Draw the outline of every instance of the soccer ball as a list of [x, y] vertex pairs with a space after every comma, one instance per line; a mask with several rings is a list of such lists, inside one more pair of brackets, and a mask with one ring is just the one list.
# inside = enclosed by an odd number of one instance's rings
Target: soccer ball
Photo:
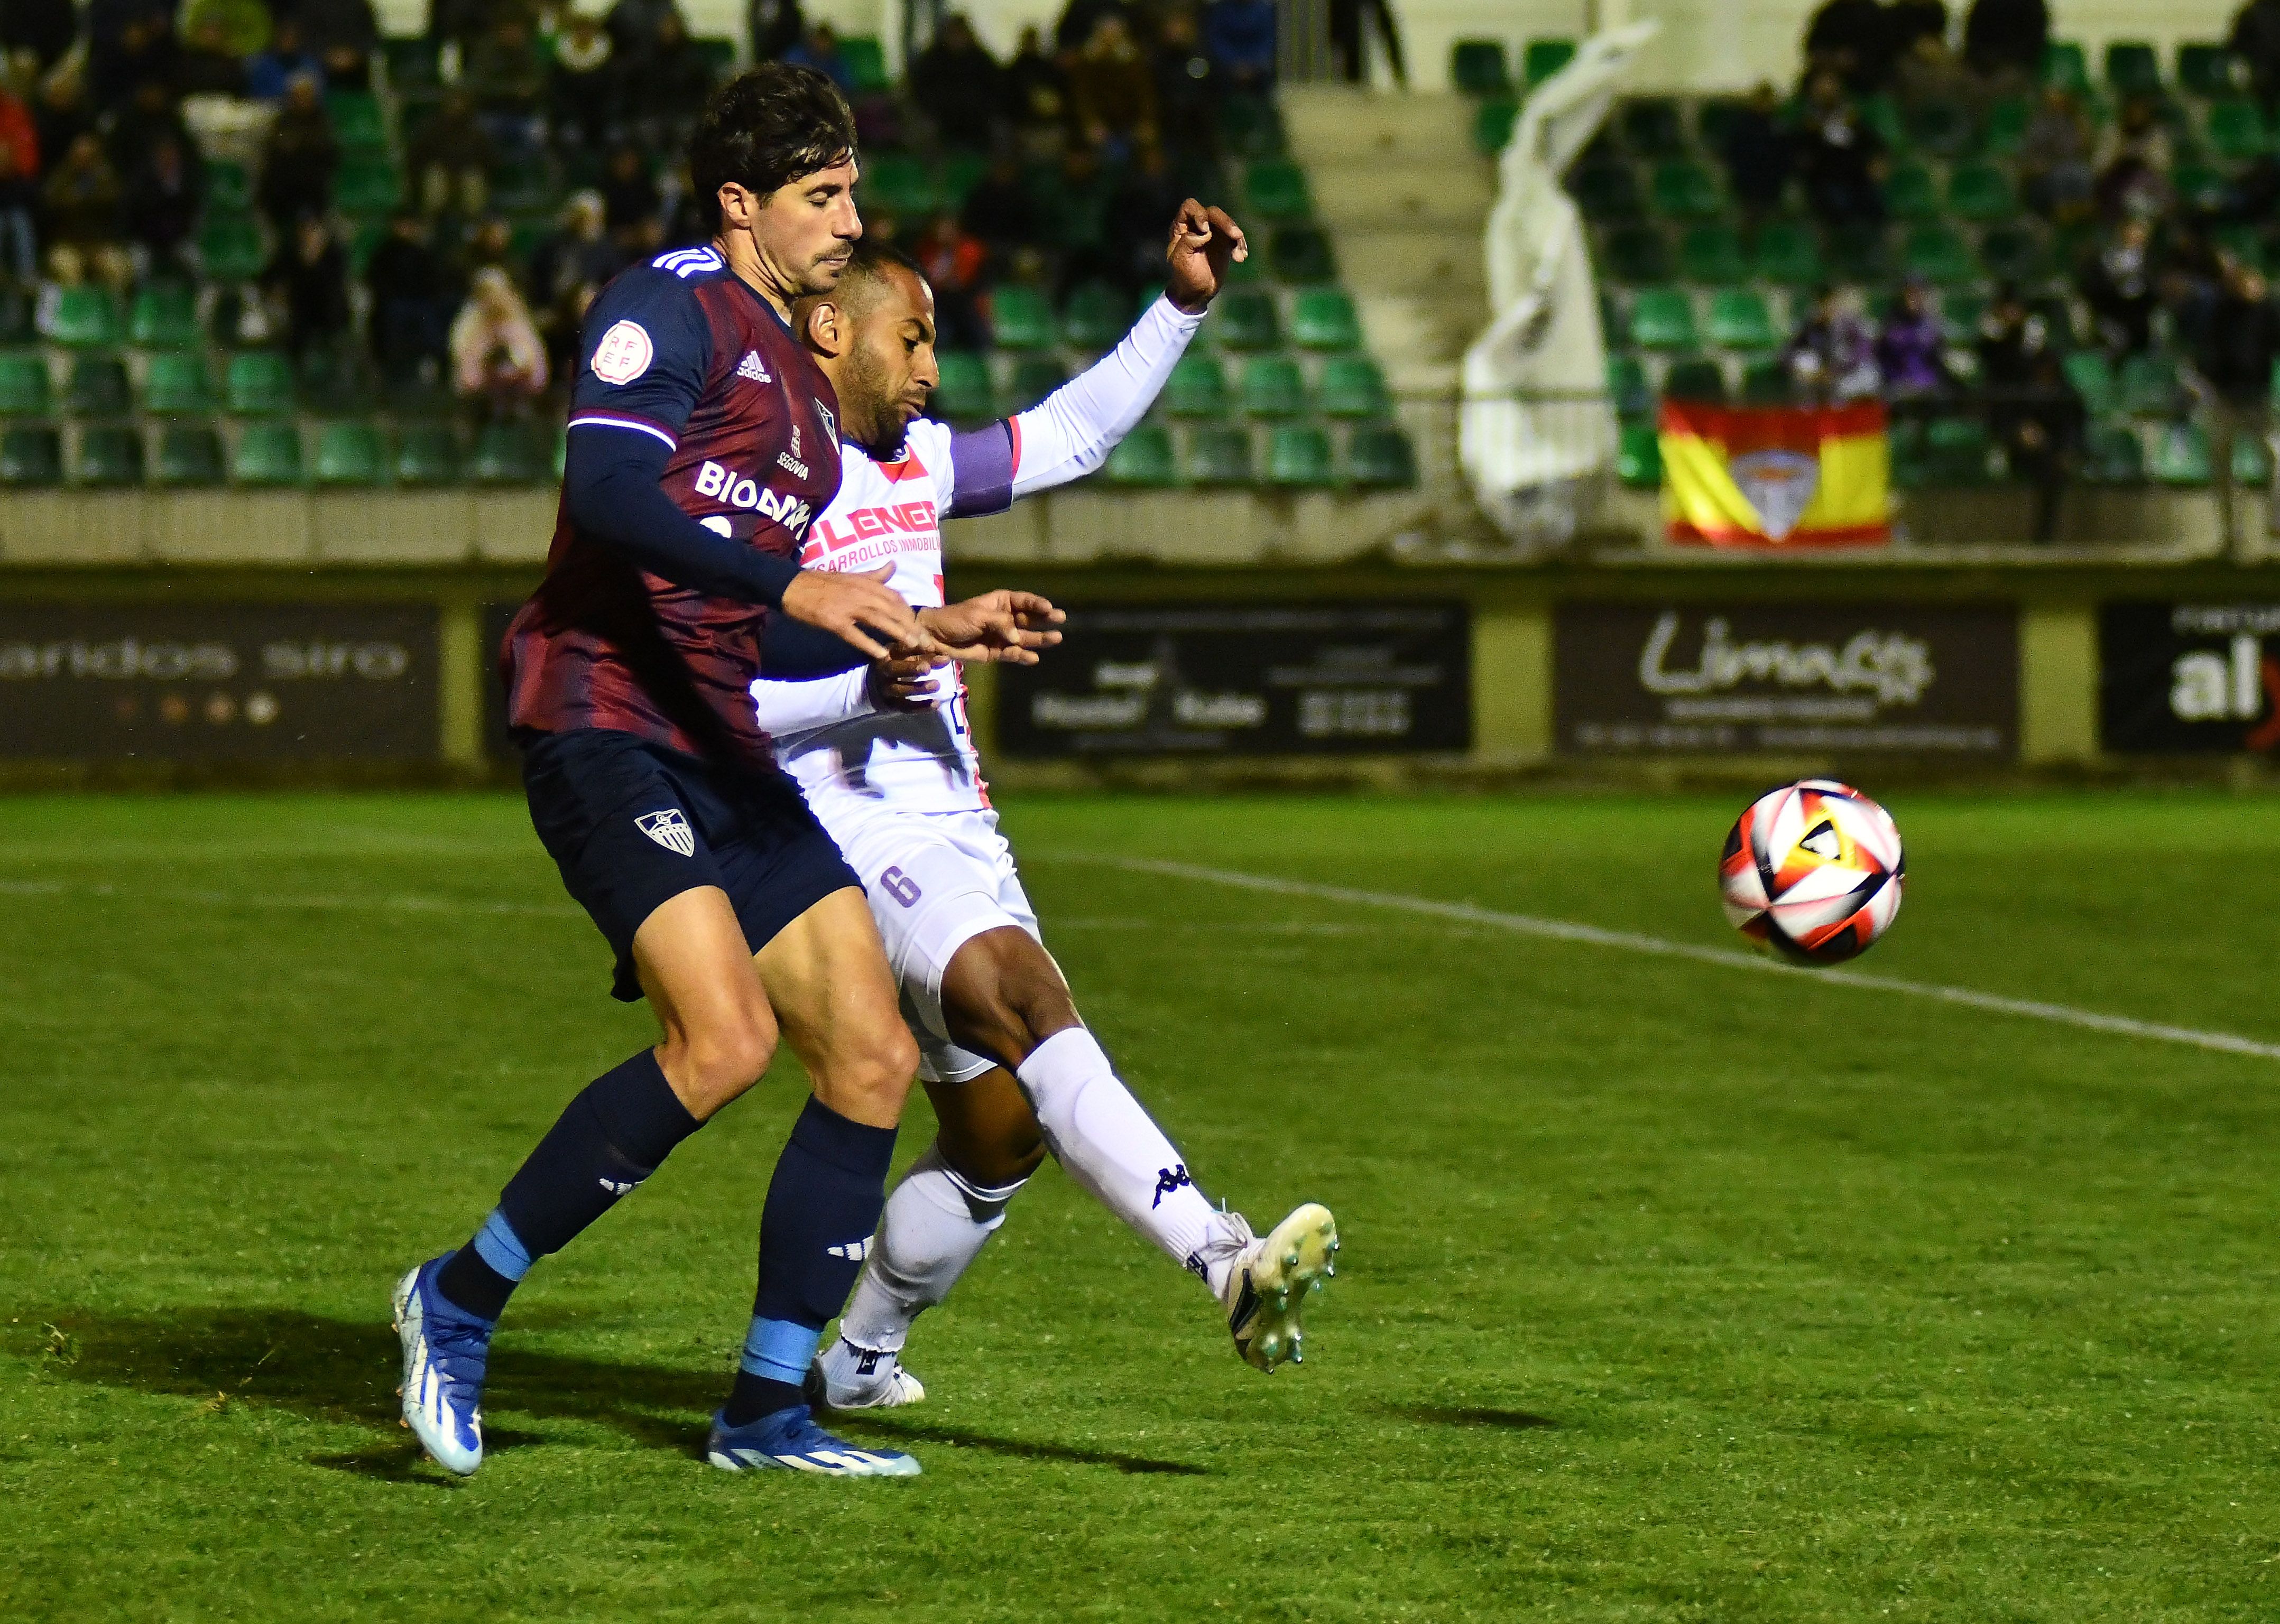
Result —
[[1891, 817], [1871, 798], [1842, 783], [1814, 779], [1768, 792], [1744, 811], [1727, 838], [1719, 874], [1726, 917], [1747, 937], [1792, 959], [1820, 966], [1840, 962], [1861, 953], [1888, 928], [1900, 906], [1905, 866], [1901, 838]]

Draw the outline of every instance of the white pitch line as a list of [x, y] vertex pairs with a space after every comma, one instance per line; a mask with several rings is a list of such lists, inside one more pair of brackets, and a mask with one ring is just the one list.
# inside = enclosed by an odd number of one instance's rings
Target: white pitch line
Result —
[[1046, 859], [1092, 865], [1261, 892], [1383, 908], [1498, 928], [1517, 935], [1801, 978], [1813, 982], [1908, 996], [2088, 1030], [2280, 1061], [2280, 1045], [2234, 1035], [2145, 1021], [2060, 1004], [1837, 968], [1808, 968], [1744, 951], [1690, 944], [1648, 935], [1399, 893], [1377, 891], [1174, 862], [1077, 853], [1052, 853]]
[[35, 897], [76, 896], [111, 900], [150, 901], [214, 907], [298, 911], [362, 910], [399, 912], [575, 919], [586, 916], [576, 907], [414, 895], [352, 897], [311, 894], [248, 895], [208, 890], [164, 889], [107, 883], [76, 885], [65, 882], [0, 881], [0, 896]]

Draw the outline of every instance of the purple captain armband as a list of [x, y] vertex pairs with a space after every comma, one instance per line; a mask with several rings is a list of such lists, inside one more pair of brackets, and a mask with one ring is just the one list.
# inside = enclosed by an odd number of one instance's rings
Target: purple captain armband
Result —
[[944, 519], [985, 515], [1006, 511], [1013, 499], [1016, 462], [1014, 430], [1010, 421], [1001, 420], [981, 429], [952, 434], [949, 453], [954, 473], [953, 495]]

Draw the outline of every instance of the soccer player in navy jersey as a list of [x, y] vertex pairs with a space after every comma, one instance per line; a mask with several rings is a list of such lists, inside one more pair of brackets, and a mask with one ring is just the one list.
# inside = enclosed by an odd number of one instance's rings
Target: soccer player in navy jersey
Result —
[[531, 1152], [468, 1243], [410, 1270], [395, 1290], [405, 1421], [435, 1460], [463, 1475], [481, 1462], [481, 1397], [490, 1336], [509, 1297], [535, 1259], [558, 1250], [649, 1176], [676, 1144], [766, 1072], [781, 1034], [805, 1062], [814, 1089], [774, 1171], [762, 1212], [755, 1310], [732, 1395], [714, 1419], [706, 1454], [723, 1468], [776, 1466], [845, 1475], [907, 1475], [919, 1469], [908, 1455], [853, 1449], [815, 1426], [799, 1390], [825, 1323], [844, 1301], [880, 1217], [895, 1129], [918, 1059], [861, 886], [774, 758], [747, 692], [760, 666], [759, 642], [790, 618], [870, 654], [1021, 659], [1056, 638], [1044, 600], [1006, 593], [917, 614], [876, 575], [803, 571], [797, 562], [807, 529], [840, 484], [836, 396], [788, 324], [793, 300], [833, 288], [858, 239], [854, 120], [836, 89], [813, 71], [769, 64], [739, 76], [713, 95], [689, 148], [693, 180], [719, 218], [711, 245], [665, 254], [614, 279], [590, 310], [573, 400], [562, 498], [544, 581], [510, 626], [501, 659], [533, 822], [566, 884], [616, 951], [615, 997], [651, 1002], [664, 1037], [586, 1087]]

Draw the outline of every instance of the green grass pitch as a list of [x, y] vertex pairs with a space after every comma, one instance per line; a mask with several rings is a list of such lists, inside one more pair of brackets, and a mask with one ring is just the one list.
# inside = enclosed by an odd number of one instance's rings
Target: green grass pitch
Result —
[[[387, 1291], [401, 1268], [463, 1237], [574, 1088], [650, 1039], [647, 1014], [605, 999], [605, 954], [505, 796], [0, 800], [0, 1608], [7, 1618], [1852, 1620], [2240, 1620], [2280, 1618], [2279, 1342], [2274, 1309], [2280, 1062], [1315, 897], [1251, 892], [1101, 862], [1150, 858], [1474, 904], [1724, 947], [1714, 864], [1735, 804], [1707, 798], [1180, 799], [1017, 797], [1005, 815], [1042, 918], [1088, 1013], [1211, 1192], [1267, 1220], [1306, 1197], [1334, 1205], [1346, 1242], [1339, 1277], [1310, 1312], [1307, 1365], [1265, 1378], [1236, 1360], [1202, 1291], [1046, 1168], [952, 1304], [921, 1322], [910, 1355], [929, 1402], [847, 1430], [917, 1451], [924, 1477], [874, 1483], [714, 1473], [696, 1454], [743, 1327], [762, 1187], [802, 1090], [790, 1062], [522, 1292], [497, 1347], [487, 1466], [463, 1484], [420, 1462], [395, 1420]], [[2279, 1042], [2280, 805], [2214, 795], [1977, 797], [1893, 797], [1912, 860], [1907, 906], [1862, 970]], [[920, 1102], [900, 1143], [906, 1158], [931, 1132]]]

